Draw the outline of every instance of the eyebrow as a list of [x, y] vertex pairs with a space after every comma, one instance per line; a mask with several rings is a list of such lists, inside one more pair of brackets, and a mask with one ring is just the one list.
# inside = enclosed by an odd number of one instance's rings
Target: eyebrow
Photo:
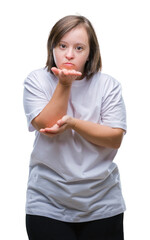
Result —
[[[74, 44], [77, 45], [81, 45], [86, 46], [87, 44], [79, 42], [78, 42]], [[68, 44], [68, 42], [61, 40], [60, 39], [59, 43], [62, 42]]]

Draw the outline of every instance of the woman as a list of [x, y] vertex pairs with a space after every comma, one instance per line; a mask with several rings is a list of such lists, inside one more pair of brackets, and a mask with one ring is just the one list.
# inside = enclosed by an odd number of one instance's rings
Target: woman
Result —
[[46, 67], [35, 71], [29, 74], [24, 83], [24, 107], [27, 118], [29, 131], [35, 131], [35, 140], [30, 162], [30, 169], [27, 193], [26, 214], [26, 226], [29, 239], [38, 240], [62, 239], [67, 240], [83, 239], [90, 240], [123, 240], [123, 213], [125, 210], [125, 204], [122, 196], [118, 168], [113, 160], [121, 143], [124, 134], [126, 130], [126, 117], [125, 108], [121, 93], [121, 87], [118, 81], [108, 75], [101, 73], [102, 64], [98, 41], [94, 30], [89, 20], [82, 16], [74, 16], [70, 15], [61, 19], [55, 24], [50, 33], [48, 40], [48, 54]]

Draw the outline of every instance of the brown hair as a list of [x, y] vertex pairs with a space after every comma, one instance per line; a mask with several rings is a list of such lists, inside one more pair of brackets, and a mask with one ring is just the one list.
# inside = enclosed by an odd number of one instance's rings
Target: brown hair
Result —
[[51, 67], [56, 67], [55, 62], [53, 56], [53, 50], [57, 45], [63, 36], [68, 32], [77, 26], [82, 24], [85, 28], [87, 32], [89, 39], [90, 51], [88, 60], [85, 65], [84, 72], [84, 77], [85, 75], [88, 79], [91, 77], [97, 72], [102, 69], [102, 63], [99, 45], [96, 34], [92, 25], [88, 19], [82, 16], [70, 15], [59, 20], [53, 27], [50, 33], [47, 44], [47, 48], [48, 54], [47, 58], [46, 67], [48, 67], [48, 72], [49, 70], [52, 74]]

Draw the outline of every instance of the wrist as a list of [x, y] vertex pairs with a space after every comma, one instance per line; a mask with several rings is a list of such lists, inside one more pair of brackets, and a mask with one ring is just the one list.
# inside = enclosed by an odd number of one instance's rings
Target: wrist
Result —
[[60, 80], [59, 81], [58, 83], [61, 87], [66, 88], [71, 88], [72, 84], [72, 82], [64, 82]]
[[71, 117], [68, 119], [68, 125], [73, 129], [75, 129], [75, 127], [77, 123], [78, 119]]

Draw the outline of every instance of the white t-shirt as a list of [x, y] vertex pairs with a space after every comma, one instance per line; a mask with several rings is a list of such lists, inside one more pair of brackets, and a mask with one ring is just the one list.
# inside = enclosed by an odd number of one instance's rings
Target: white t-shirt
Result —
[[[113, 161], [118, 150], [98, 146], [91, 143], [86, 140], [73, 130], [69, 129], [60, 135], [51, 138], [44, 135], [37, 131], [35, 131], [35, 139], [30, 161], [30, 168], [27, 192], [26, 213], [29, 214], [45, 216], [63, 221], [72, 222], [81, 222], [110, 217], [121, 213], [125, 211], [125, 204], [122, 196], [119, 173], [117, 166]], [[98, 72], [90, 79], [75, 80], [72, 85], [67, 114], [76, 118], [106, 125], [115, 128], [121, 128], [126, 130], [126, 114], [121, 92], [121, 87], [118, 81], [108, 75]], [[58, 83], [58, 79], [44, 68], [29, 73], [24, 83], [24, 106], [28, 124], [29, 131], [35, 130], [31, 123], [31, 122], [42, 110], [46, 106], [50, 100]]]

